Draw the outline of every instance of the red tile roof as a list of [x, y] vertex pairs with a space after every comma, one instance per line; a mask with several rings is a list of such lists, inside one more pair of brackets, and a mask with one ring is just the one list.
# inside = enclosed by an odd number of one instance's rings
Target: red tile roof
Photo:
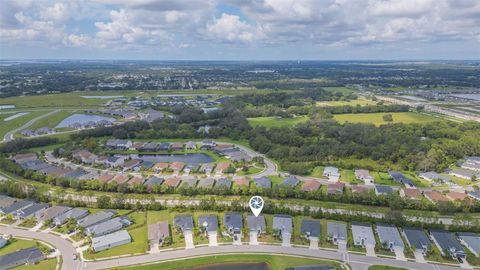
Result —
[[302, 187], [302, 190], [305, 191], [314, 191], [319, 189], [321, 185], [322, 184], [318, 181], [314, 180], [308, 180], [306, 181], [305, 181]]

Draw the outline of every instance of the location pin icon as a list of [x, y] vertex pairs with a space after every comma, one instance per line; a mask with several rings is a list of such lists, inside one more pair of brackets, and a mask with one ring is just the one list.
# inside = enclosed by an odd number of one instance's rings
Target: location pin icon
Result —
[[249, 205], [252, 212], [255, 216], [256, 217], [258, 217], [260, 214], [264, 206], [264, 200], [259, 196], [254, 196], [250, 198]]

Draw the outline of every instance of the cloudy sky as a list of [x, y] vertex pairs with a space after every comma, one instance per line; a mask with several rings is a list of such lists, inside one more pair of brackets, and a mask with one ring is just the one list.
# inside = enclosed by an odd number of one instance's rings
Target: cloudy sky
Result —
[[68, 0], [64, 1], [42, 0], [2, 0], [0, 11], [0, 59], [108, 59], [203, 60], [230, 59], [234, 60], [291, 59], [341, 60], [350, 59], [480, 59], [480, 0], [240, 0]]

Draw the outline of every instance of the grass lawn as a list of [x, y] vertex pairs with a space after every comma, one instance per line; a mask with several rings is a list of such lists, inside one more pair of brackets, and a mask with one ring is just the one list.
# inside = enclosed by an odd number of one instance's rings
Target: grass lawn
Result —
[[19, 226], [29, 228], [33, 228], [37, 223], [36, 219], [34, 218], [28, 218], [30, 219], [25, 219], [21, 224], [20, 222]]
[[249, 166], [247, 171], [245, 171], [241, 170], [236, 173], [239, 176], [241, 176], [255, 174], [259, 173], [264, 170], [264, 167], [260, 168], [255, 166]]
[[272, 184], [272, 188], [275, 185], [277, 185], [283, 182], [284, 178], [279, 176], [269, 176], [267, 177], [271, 180]]
[[[414, 123], [423, 123], [430, 122], [441, 121], [441, 119], [431, 116], [423, 114], [412, 112], [395, 112], [391, 113], [369, 113], [347, 114], [338, 114], [334, 115], [334, 119], [342, 124], [347, 122], [352, 123], [371, 123], [377, 126], [393, 123], [407, 123], [405, 124]], [[391, 114], [393, 118], [393, 122], [388, 122], [384, 121], [382, 117], [387, 114]]]
[[341, 174], [340, 181], [342, 182], [354, 184], [363, 183], [363, 182], [357, 179], [356, 178], [353, 170], [349, 170], [343, 169], [341, 170], [340, 171], [340, 176]]
[[250, 125], [254, 127], [258, 126], [271, 127], [276, 127], [293, 126], [297, 124], [306, 122], [310, 119], [306, 116], [297, 116], [299, 117], [290, 118], [268, 117], [264, 117], [248, 118], [248, 121]]
[[355, 92], [354, 91], [353, 89], [345, 87], [325, 87], [321, 88], [329, 92], [339, 92], [343, 94], [347, 94]]
[[98, 252], [91, 254], [88, 252], [84, 253], [85, 257], [89, 259], [95, 259], [116, 256], [131, 254], [144, 253], [147, 251], [148, 246], [147, 233], [146, 216], [145, 212], [133, 212], [127, 216], [135, 223], [126, 229], [130, 235], [132, 239], [131, 243]]
[[35, 265], [22, 265], [11, 269], [15, 270], [55, 270], [56, 268], [57, 261], [55, 258], [51, 258], [53, 259], [44, 260]]
[[388, 173], [380, 172], [370, 172], [370, 173], [374, 178], [375, 184], [384, 185], [398, 186], [402, 186], [403, 184], [396, 182], [392, 179]]
[[374, 265], [367, 268], [370, 270], [407, 270], [404, 268], [395, 267], [379, 265]]
[[321, 260], [310, 258], [305, 258], [291, 257], [287, 255], [277, 256], [273, 255], [247, 254], [239, 254], [237, 255], [221, 255], [206, 257], [186, 259], [176, 261], [146, 265], [138, 266], [134, 266], [121, 269], [149, 270], [160, 269], [165, 270], [169, 270], [192, 269], [192, 267], [196, 267], [204, 265], [211, 265], [225, 263], [256, 263], [265, 262], [273, 269], [284, 269], [288, 267], [321, 264], [331, 265], [336, 267], [336, 269], [341, 269], [339, 263], [330, 261]]
[[13, 238], [9, 240], [11, 242], [2, 248], [0, 248], [0, 256], [13, 252], [18, 250], [27, 248], [35, 246], [37, 242], [33, 241], [20, 239]]

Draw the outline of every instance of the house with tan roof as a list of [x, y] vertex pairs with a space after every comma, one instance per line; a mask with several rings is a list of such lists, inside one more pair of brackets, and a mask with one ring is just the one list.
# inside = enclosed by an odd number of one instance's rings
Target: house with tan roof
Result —
[[356, 194], [363, 193], [368, 193], [370, 190], [371, 189], [364, 185], [353, 185], [351, 186], [352, 192], [352, 193]]
[[229, 168], [230, 164], [231, 163], [225, 162], [219, 162], [216, 167], [215, 170], [215, 172], [219, 174], [224, 173], [225, 170]]
[[139, 167], [142, 162], [142, 160], [136, 159], [131, 159], [133, 160], [126, 161], [122, 166], [124, 170], [133, 170], [137, 167]]
[[320, 182], [316, 180], [311, 179], [306, 181], [305, 181], [303, 185], [302, 186], [302, 190], [307, 192], [314, 191], [318, 190], [320, 188], [321, 184]]
[[25, 162], [35, 160], [37, 159], [37, 155], [34, 153], [24, 153], [22, 154], [17, 154], [11, 159], [16, 163], [20, 163], [18, 164]]
[[114, 178], [114, 175], [108, 174], [102, 174], [98, 176], [97, 180], [104, 183], [108, 182]]
[[181, 180], [181, 178], [179, 177], [173, 177], [166, 179], [164, 183], [164, 185], [170, 187], [174, 187], [174, 188], [178, 186], [180, 184]]
[[403, 198], [414, 200], [420, 200], [422, 196], [422, 195], [421, 191], [417, 189], [408, 188], [404, 188], [400, 190], [400, 196]]
[[153, 170], [157, 172], [157, 173], [162, 172], [169, 167], [169, 163], [163, 162], [159, 162], [157, 163], [153, 166]]
[[171, 163], [169, 167], [174, 171], [177, 172], [179, 172], [183, 170], [183, 168], [187, 165], [183, 162], [176, 161], [176, 162]]
[[124, 174], [117, 174], [115, 177], [114, 176], [110, 182], [116, 182], [117, 184], [121, 184], [127, 182], [129, 178], [129, 176]]
[[441, 193], [437, 191], [426, 191], [425, 190], [424, 195], [427, 199], [433, 203], [444, 202], [446, 202], [450, 200]]
[[344, 189], [345, 184], [341, 182], [335, 182], [333, 183], [329, 183], [327, 189], [327, 193], [330, 194], [342, 194]]
[[468, 197], [468, 195], [464, 192], [453, 191], [449, 191], [445, 196], [450, 200], [455, 201], [462, 201]]
[[180, 142], [175, 142], [171, 144], [171, 149], [175, 151], [179, 151], [184, 149], [184, 143]]
[[245, 178], [247, 177], [243, 177], [241, 178], [235, 179], [233, 180], [236, 185], [239, 186], [243, 186], [248, 187], [250, 183], [249, 179]]
[[128, 181], [128, 184], [131, 186], [138, 184], [143, 184], [145, 182], [145, 178], [141, 176], [136, 176], [132, 178]]

